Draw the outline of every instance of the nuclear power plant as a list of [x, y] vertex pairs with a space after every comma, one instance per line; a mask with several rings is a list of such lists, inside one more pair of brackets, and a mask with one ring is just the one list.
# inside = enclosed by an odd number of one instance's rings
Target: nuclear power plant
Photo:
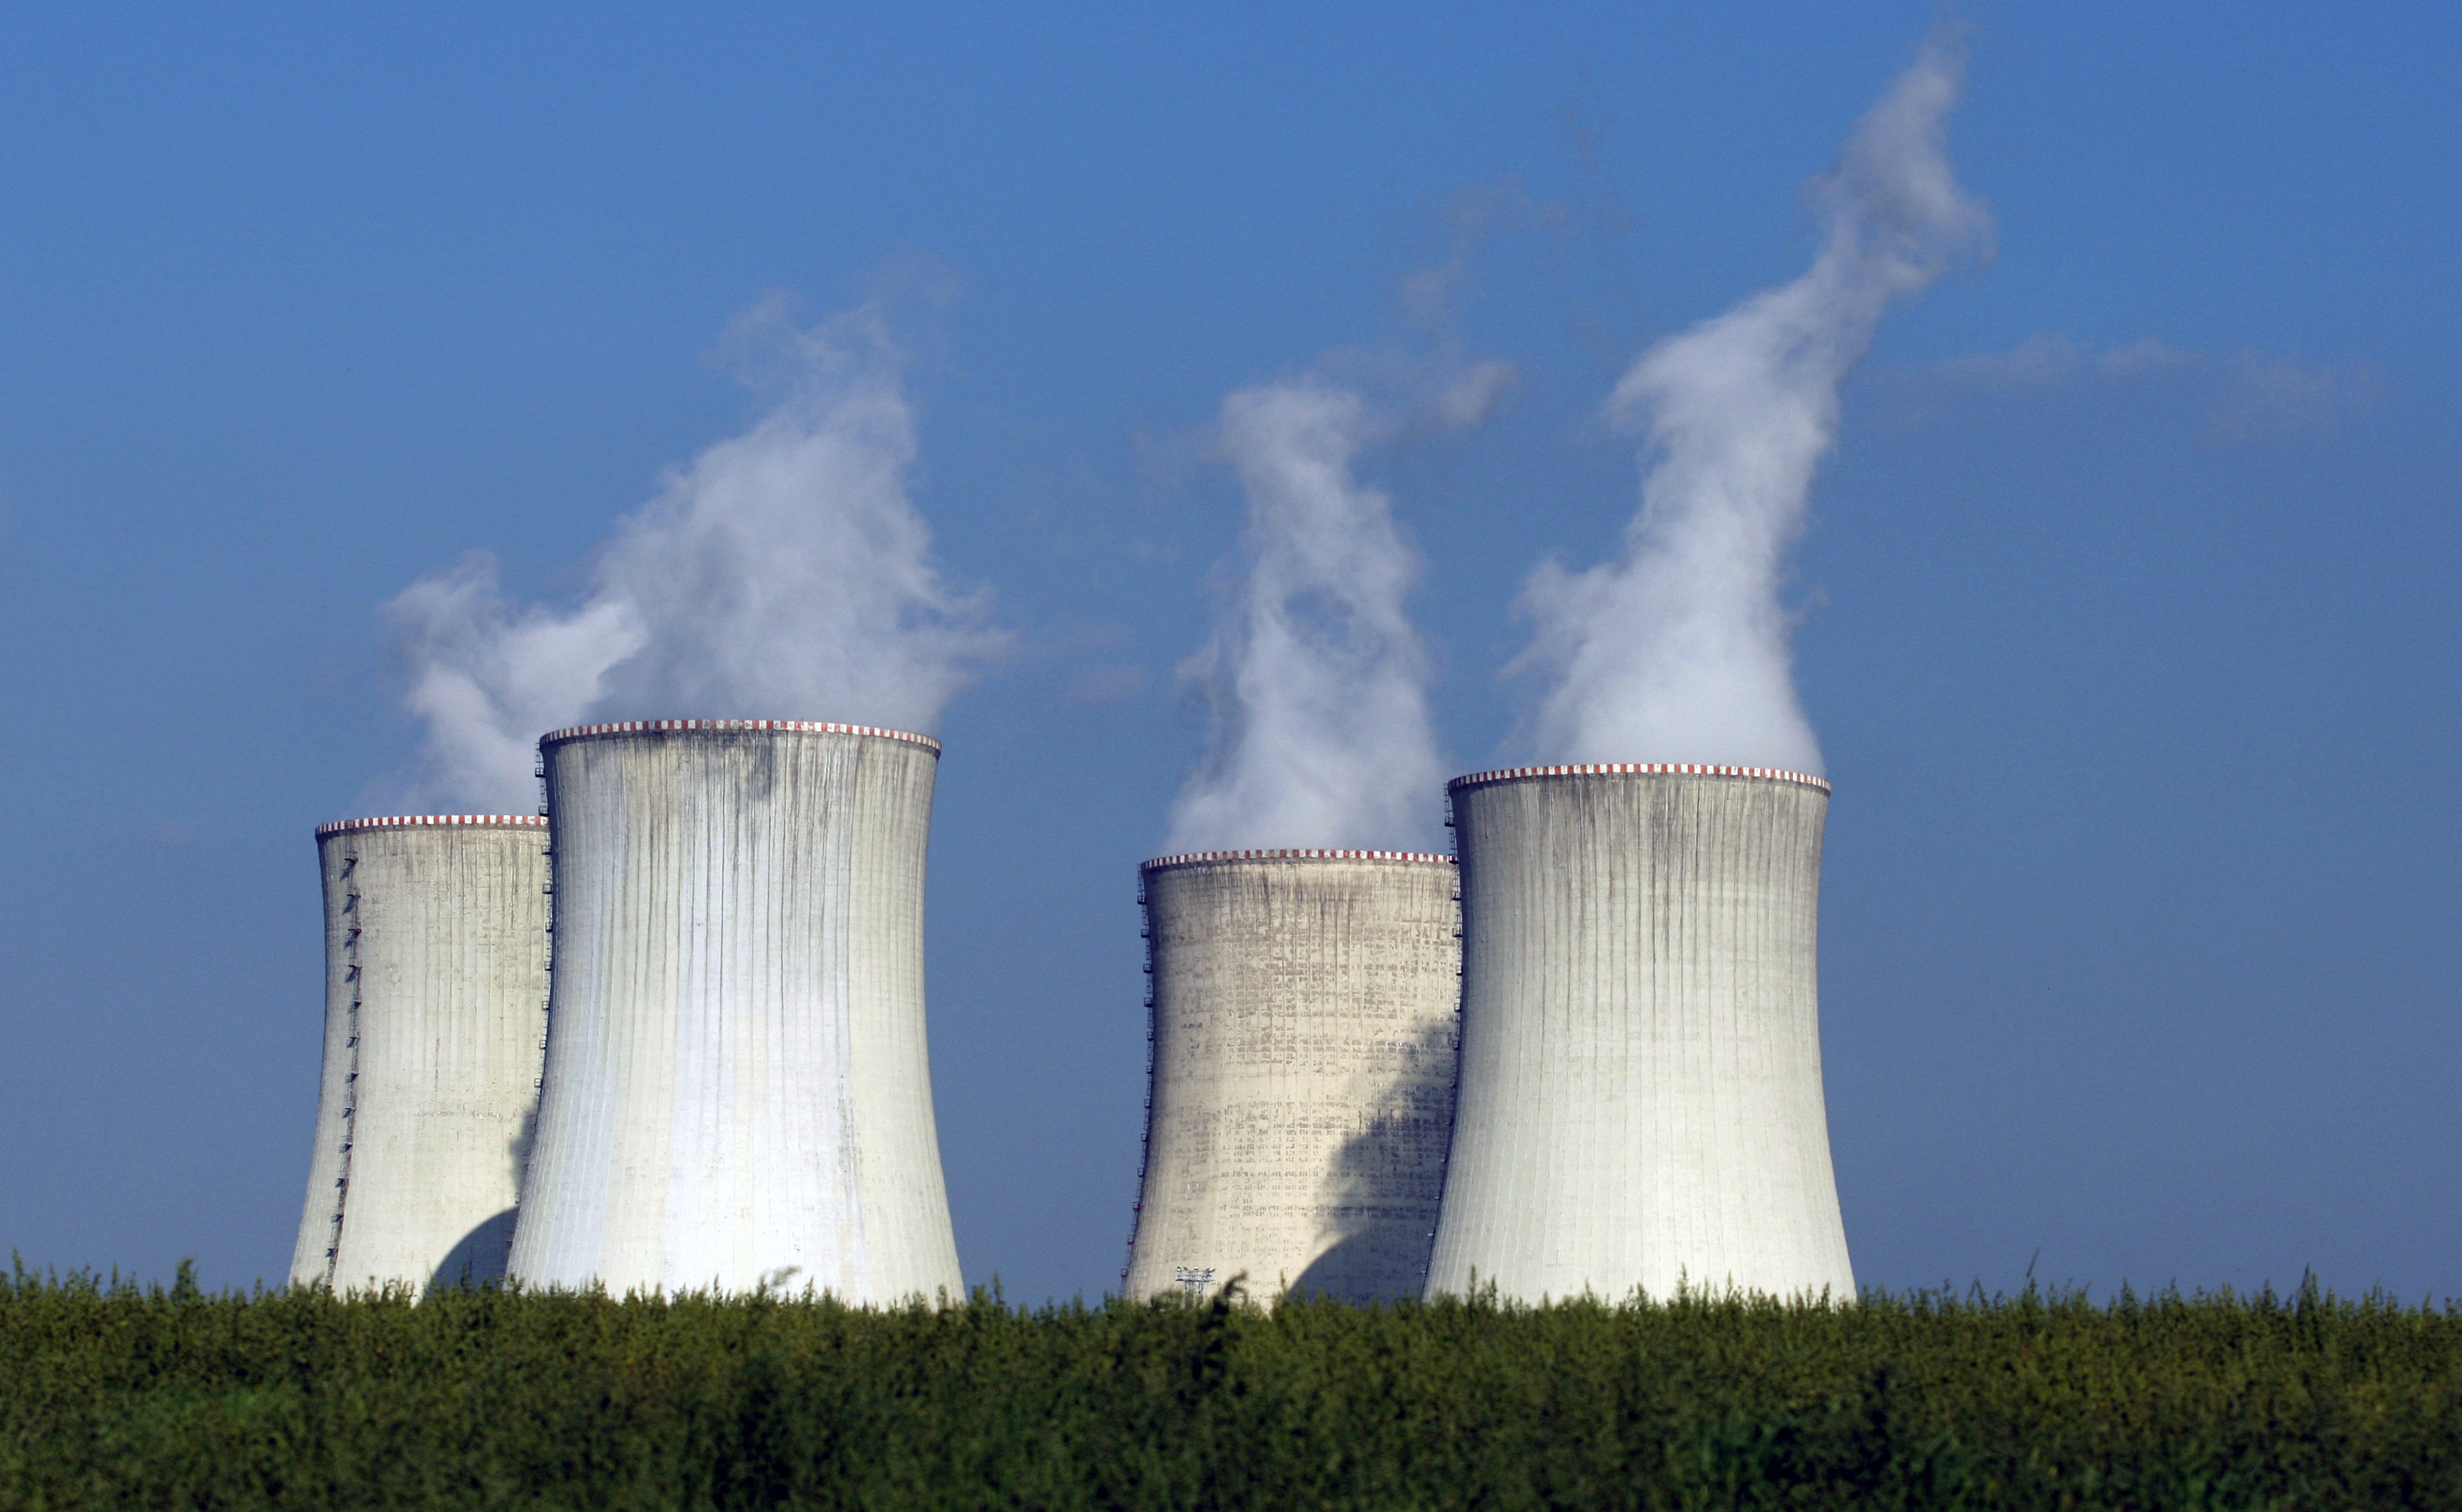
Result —
[[400, 815], [327, 824], [317, 830], [326, 930], [326, 1018], [321, 1083], [308, 1190], [290, 1278], [340, 1290], [493, 1280], [503, 1275], [540, 1069], [547, 993], [547, 821], [533, 815]]
[[[1735, 1292], [1813, 1299], [1854, 1295], [1828, 1147], [1817, 1016], [1817, 908], [1827, 783], [1782, 769], [1596, 764], [1477, 772], [1449, 785], [1458, 856], [1348, 850], [1253, 850], [1163, 856], [1139, 868], [1150, 972], [1148, 1118], [1123, 1290], [1133, 1298], [1209, 1295], [1239, 1276], [1257, 1300], [1307, 1294], [1355, 1302], [1486, 1292], [1520, 1301]], [[673, 719], [559, 729], [540, 740], [546, 814], [374, 817], [320, 828], [328, 952], [324, 1067], [309, 1192], [291, 1277], [341, 1290], [492, 1281], [625, 1291], [819, 1291], [859, 1305], [961, 1295], [928, 1075], [922, 958], [924, 862], [939, 748], [929, 737], [864, 725]]]
[[1139, 869], [1149, 947], [1151, 1070], [1146, 1143], [1124, 1288], [1129, 1297], [1208, 1293], [1243, 1275], [1249, 1295], [1315, 1294], [1357, 1302], [1417, 1296], [1425, 1285], [1452, 1119], [1458, 961], [1456, 869], [1448, 856], [1373, 851], [1263, 850], [1164, 856]]
[[1461, 1072], [1453, 1145], [1428, 1286], [1431, 1296], [1494, 1288], [1504, 1299], [1671, 1297], [1679, 1289], [1847, 1299], [1855, 1294], [1828, 1149], [1817, 1019], [1816, 918], [1827, 783], [1816, 777], [1755, 767], [1596, 764], [1480, 772], [1449, 784], [1461, 875], [1464, 923]]
[[510, 1276], [530, 1285], [636, 1289], [818, 1290], [859, 1305], [962, 1293], [936, 1136], [925, 1040], [922, 932], [925, 854], [939, 744], [919, 735], [855, 725], [796, 722], [674, 720], [593, 725], [551, 732], [541, 743], [552, 846], [553, 943], [545, 1089], [510, 1259]]

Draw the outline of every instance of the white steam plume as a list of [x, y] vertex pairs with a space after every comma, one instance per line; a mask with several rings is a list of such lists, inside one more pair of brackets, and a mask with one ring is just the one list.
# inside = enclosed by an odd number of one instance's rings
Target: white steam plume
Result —
[[1616, 422], [1644, 431], [1651, 463], [1621, 558], [1576, 574], [1547, 562], [1529, 579], [1520, 606], [1537, 624], [1532, 645], [1514, 665], [1554, 673], [1556, 681], [1537, 709], [1532, 735], [1543, 762], [1684, 761], [1822, 770], [1820, 751], [1791, 682], [1791, 617], [1779, 600], [1786, 552], [1803, 532], [1811, 476], [1835, 437], [1841, 381], [1868, 347], [1886, 307], [1925, 288], [1989, 235], [1986, 213], [1958, 188], [1945, 155], [1944, 117], [1958, 96], [1962, 70], [1954, 49], [1935, 40], [1857, 125], [1833, 166], [1809, 186], [1825, 242], [1809, 271], [1648, 351], [1622, 378], [1608, 408]]
[[413, 585], [385, 607], [413, 673], [407, 706], [429, 726], [423, 774], [405, 797], [415, 802], [492, 811], [524, 811], [533, 804], [532, 750], [545, 730], [583, 721], [656, 717], [815, 718], [928, 731], [950, 698], [1007, 644], [982, 598], [954, 595], [932, 566], [927, 529], [906, 495], [917, 444], [896, 358], [876, 317], [863, 310], [799, 331], [774, 304], [747, 314], [733, 335], [783, 356], [784, 398], [745, 434], [718, 443], [665, 479], [660, 495], [619, 527], [595, 564], [588, 598], [570, 612], [510, 605], [496, 586], [494, 561], [481, 553]]
[[[1220, 448], [1237, 469], [1249, 503], [1245, 570], [1209, 643], [1180, 666], [1180, 677], [1201, 690], [1215, 716], [1211, 745], [1175, 804], [1167, 845], [1175, 853], [1250, 848], [1430, 848], [1442, 770], [1426, 705], [1427, 658], [1403, 606], [1417, 565], [1395, 529], [1386, 494], [1356, 483], [1351, 468], [1371, 429], [1367, 407], [1357, 394], [1314, 376], [1233, 393], [1221, 408]], [[1434, 397], [1431, 408], [1446, 424], [1475, 424], [1510, 379], [1503, 363], [1472, 366]]]

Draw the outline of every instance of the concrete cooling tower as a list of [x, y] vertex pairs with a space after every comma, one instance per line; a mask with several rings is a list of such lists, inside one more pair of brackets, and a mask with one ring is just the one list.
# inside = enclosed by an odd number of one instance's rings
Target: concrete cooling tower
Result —
[[1432, 1295], [1495, 1287], [1506, 1298], [1672, 1296], [1678, 1289], [1854, 1296], [1827, 1140], [1817, 1021], [1816, 913], [1827, 783], [1768, 768], [1605, 765], [1527, 768], [1462, 776], [1450, 785], [1463, 884], [1464, 985], [1460, 1086], [1452, 1156], [1428, 1287]]
[[1364, 851], [1263, 850], [1163, 857], [1140, 868], [1149, 943], [1152, 1061], [1146, 1154], [1124, 1287], [1130, 1297], [1207, 1293], [1244, 1272], [1249, 1295], [1325, 1294], [1354, 1301], [1419, 1295], [1425, 1281], [1452, 1121], [1459, 955], [1456, 870], [1449, 857]]
[[860, 1305], [962, 1291], [939, 1156], [926, 1055], [922, 937], [925, 852], [939, 745], [921, 736], [854, 725], [773, 721], [662, 721], [585, 726], [546, 735], [541, 747], [554, 837], [552, 987], [544, 1094], [509, 1269], [526, 1284], [631, 1290], [813, 1288]]
[[316, 831], [326, 916], [327, 1009], [321, 1087], [308, 1192], [290, 1279], [347, 1291], [399, 1283], [418, 1288], [503, 1276], [519, 1176], [537, 1097], [548, 983], [546, 820], [519, 815], [422, 815], [361, 819], [327, 825]]

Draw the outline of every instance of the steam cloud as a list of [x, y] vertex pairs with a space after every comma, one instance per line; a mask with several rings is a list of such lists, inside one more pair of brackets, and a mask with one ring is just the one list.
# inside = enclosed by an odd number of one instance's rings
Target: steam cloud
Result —
[[1552, 673], [1556, 680], [1536, 710], [1531, 732], [1543, 762], [1684, 761], [1822, 770], [1820, 751], [1790, 679], [1791, 617], [1780, 601], [1785, 554], [1803, 532], [1811, 476], [1835, 437], [1841, 381], [1865, 352], [1887, 307], [1924, 289], [1989, 236], [1986, 213], [1957, 187], [1945, 154], [1944, 119], [1960, 91], [1961, 58], [1936, 39], [1857, 125], [1833, 166], [1808, 187], [1825, 240], [1809, 271], [1650, 350], [1623, 377], [1608, 407], [1610, 419], [1646, 436], [1642, 504], [1619, 558], [1577, 574], [1546, 562], [1528, 580], [1520, 607], [1537, 624], [1532, 643], [1514, 667]]
[[406, 706], [428, 724], [422, 772], [409, 799], [481, 811], [524, 811], [534, 802], [533, 749], [547, 729], [592, 720], [658, 717], [752, 717], [834, 720], [928, 731], [951, 698], [1008, 643], [988, 622], [984, 600], [952, 594], [931, 562], [928, 531], [905, 491], [916, 454], [914, 419], [894, 352], [876, 316], [862, 309], [802, 331], [774, 304], [747, 313], [731, 333], [739, 346], [767, 354], [785, 397], [745, 433], [714, 445], [664, 480], [659, 497], [621, 524], [593, 570], [593, 592], [569, 612], [510, 603], [498, 587], [495, 561], [482, 552], [413, 585], [385, 607], [413, 675]]
[[[1240, 476], [1249, 506], [1246, 571], [1209, 642], [1178, 670], [1209, 702], [1215, 720], [1212, 743], [1175, 805], [1167, 846], [1176, 853], [1271, 847], [1427, 848], [1433, 844], [1434, 800], [1443, 774], [1426, 703], [1428, 658], [1403, 608], [1417, 564], [1394, 527], [1386, 494], [1354, 481], [1352, 466], [1372, 430], [1368, 407], [1356, 392], [1308, 376], [1232, 394], [1221, 408], [1219, 443]], [[1469, 367], [1435, 397], [1430, 409], [1445, 425], [1476, 424], [1510, 380], [1510, 368], [1491, 361]]]

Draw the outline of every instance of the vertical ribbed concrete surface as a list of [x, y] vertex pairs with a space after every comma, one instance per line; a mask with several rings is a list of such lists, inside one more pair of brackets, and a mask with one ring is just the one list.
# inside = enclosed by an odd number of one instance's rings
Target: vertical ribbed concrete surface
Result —
[[1601, 766], [1476, 774], [1451, 784], [1464, 911], [1464, 992], [1460, 1082], [1454, 1144], [1429, 1284], [1431, 1295], [1494, 1285], [1504, 1298], [1670, 1296], [1678, 1288], [1854, 1295], [1827, 1140], [1817, 1019], [1816, 920], [1826, 783], [1756, 768]]
[[554, 918], [551, 1024], [540, 1121], [512, 1252], [511, 1274], [531, 1285], [743, 1291], [767, 1284], [868, 1304], [962, 1291], [939, 1156], [926, 1057], [922, 939], [925, 850], [939, 745], [921, 737], [853, 726], [782, 722], [664, 721], [558, 731], [542, 742], [553, 834]]
[[1152, 976], [1152, 1069], [1145, 1166], [1124, 1285], [1130, 1297], [1214, 1290], [1244, 1271], [1250, 1295], [1326, 1294], [1351, 1300], [1418, 1295], [1424, 1284], [1451, 1125], [1459, 960], [1455, 869], [1448, 858], [1390, 853], [1271, 851], [1162, 858], [1141, 868]]
[[536, 1101], [547, 998], [547, 825], [535, 816], [473, 815], [374, 818], [323, 826], [317, 832], [327, 933], [326, 1036], [314, 1147], [291, 1280], [349, 1290], [398, 1283], [419, 1287], [503, 1276], [521, 1162]]

